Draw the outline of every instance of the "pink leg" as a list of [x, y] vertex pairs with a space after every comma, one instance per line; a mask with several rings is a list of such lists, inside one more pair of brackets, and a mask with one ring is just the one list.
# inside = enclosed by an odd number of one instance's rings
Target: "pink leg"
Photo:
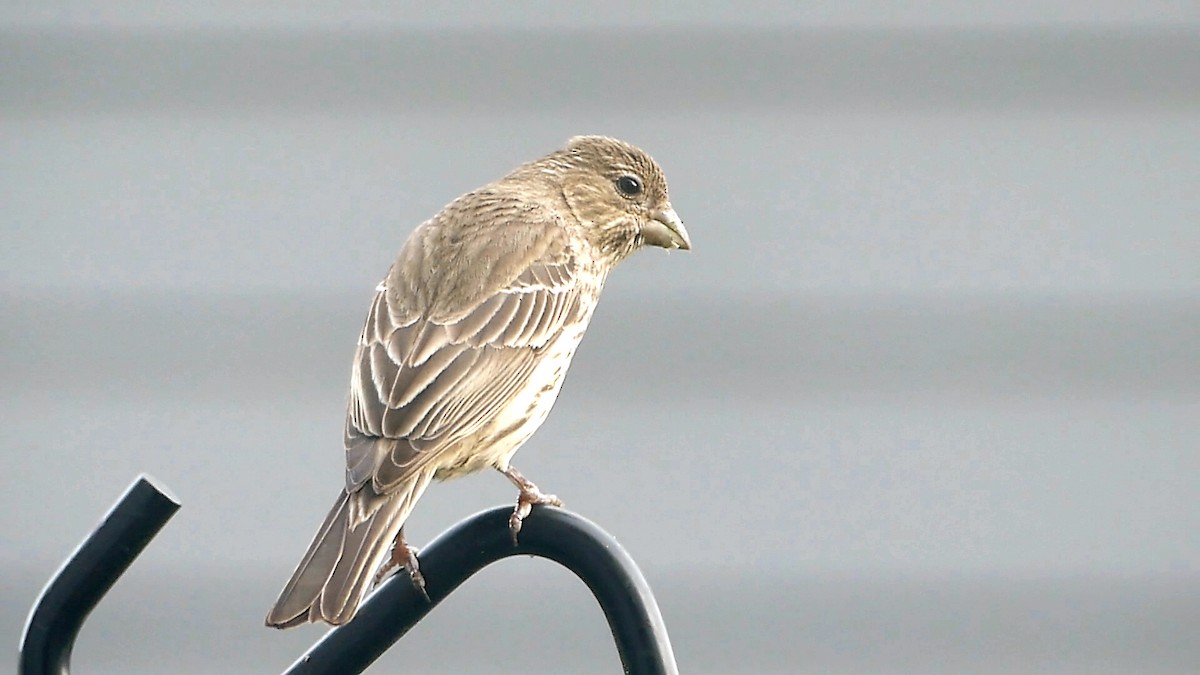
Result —
[[537, 486], [526, 478], [512, 466], [502, 472], [520, 491], [515, 509], [510, 517], [510, 533], [515, 546], [523, 521], [530, 513], [533, 505], [548, 505], [558, 507], [562, 507], [562, 501], [556, 496], [542, 493]]
[[391, 554], [389, 558], [380, 569], [375, 578], [376, 586], [394, 570], [403, 569], [407, 572], [411, 581], [420, 593], [425, 597], [426, 601], [431, 601], [425, 589], [425, 580], [419, 569], [419, 565], [417, 557], [417, 549], [406, 544], [402, 529], [397, 535], [392, 547]]

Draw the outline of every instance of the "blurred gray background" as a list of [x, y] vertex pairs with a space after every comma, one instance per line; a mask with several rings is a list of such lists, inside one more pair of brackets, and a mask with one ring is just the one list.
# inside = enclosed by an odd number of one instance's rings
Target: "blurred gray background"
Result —
[[[642, 253], [615, 273], [551, 420], [517, 457], [518, 468], [623, 541], [656, 589], [684, 673], [1200, 673], [1200, 4], [1171, 2], [870, 3], [759, 3], [686, 9], [629, 1], [470, 7], [395, 1], [248, 10], [231, 1], [211, 3], [6, 3], [0, 11], [1, 445], [0, 634], [12, 648], [39, 587], [139, 471], [169, 484], [185, 506], [92, 616], [74, 653], [77, 673], [272, 672], [288, 666], [324, 629], [266, 630], [260, 622], [340, 486], [341, 428], [350, 357], [372, 290], [410, 230], [452, 198], [583, 132], [616, 135], [646, 147], [664, 166], [696, 250], [685, 254]], [[620, 669], [603, 618], [583, 586], [551, 563], [519, 558], [483, 571], [392, 650], [374, 672], [601, 673]], [[407, 528], [418, 545], [464, 516], [515, 497], [502, 476], [483, 474], [430, 489]]]

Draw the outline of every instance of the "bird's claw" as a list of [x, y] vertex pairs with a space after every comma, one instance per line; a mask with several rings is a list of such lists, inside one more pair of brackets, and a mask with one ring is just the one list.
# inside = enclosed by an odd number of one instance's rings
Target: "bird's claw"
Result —
[[536, 486], [530, 484], [530, 489], [522, 489], [518, 497], [517, 503], [509, 520], [510, 533], [514, 547], [518, 542], [518, 536], [523, 524], [523, 520], [530, 514], [533, 505], [544, 505], [560, 507], [564, 504], [556, 495], [541, 493]]
[[534, 483], [526, 478], [512, 466], [500, 470], [519, 490], [518, 500], [509, 521], [510, 533], [514, 547], [518, 542], [518, 535], [523, 526], [523, 521], [531, 512], [533, 505], [546, 505], [560, 507], [564, 504], [556, 495], [542, 493]]
[[417, 589], [427, 602], [431, 601], [426, 589], [426, 583], [423, 575], [420, 571], [418, 557], [418, 549], [407, 544], [402, 539], [398, 539], [393, 546], [392, 553], [389, 559], [376, 575], [375, 580], [376, 586], [394, 570], [401, 569], [406, 571], [413, 586]]

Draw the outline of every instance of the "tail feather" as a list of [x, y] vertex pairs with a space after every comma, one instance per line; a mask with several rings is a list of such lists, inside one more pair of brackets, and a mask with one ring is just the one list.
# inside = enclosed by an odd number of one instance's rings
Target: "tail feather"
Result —
[[266, 625], [282, 628], [292, 627], [309, 620], [308, 609], [320, 595], [341, 555], [348, 526], [349, 494], [343, 491], [318, 530], [307, 551], [266, 618]]
[[351, 621], [370, 587], [376, 569], [383, 563], [411, 510], [430, 482], [434, 472], [420, 471], [390, 494], [376, 494], [369, 482], [353, 493], [343, 492], [333, 506], [298, 566], [265, 619], [268, 626], [287, 628], [307, 622], [323, 621], [336, 625]]

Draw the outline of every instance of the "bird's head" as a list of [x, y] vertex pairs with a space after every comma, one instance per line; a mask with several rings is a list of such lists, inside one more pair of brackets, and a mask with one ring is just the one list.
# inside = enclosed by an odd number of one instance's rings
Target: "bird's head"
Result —
[[561, 171], [560, 178], [563, 195], [573, 213], [586, 229], [594, 245], [618, 260], [644, 245], [687, 250], [691, 248], [689, 236], [682, 222], [670, 203], [666, 179], [660, 167], [647, 153], [623, 141], [601, 136], [578, 136], [569, 140], [564, 149], [550, 157]]

